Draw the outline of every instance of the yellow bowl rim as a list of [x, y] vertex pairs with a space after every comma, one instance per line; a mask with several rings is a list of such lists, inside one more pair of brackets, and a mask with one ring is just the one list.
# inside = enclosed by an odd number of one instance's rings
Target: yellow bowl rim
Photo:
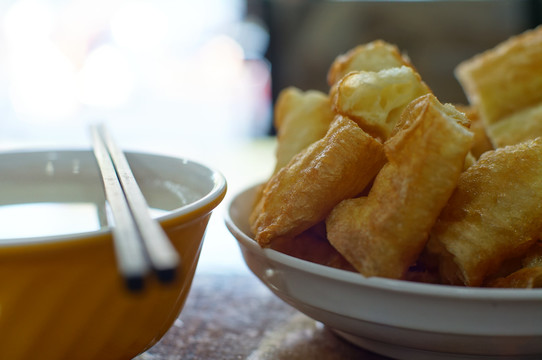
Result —
[[[208, 170], [214, 183], [212, 189], [204, 196], [198, 200], [169, 211], [165, 214], [157, 217], [157, 221], [164, 227], [173, 226], [181, 222], [187, 223], [205, 215], [211, 212], [215, 207], [219, 205], [224, 198], [227, 190], [227, 183], [223, 174], [216, 169], [201, 162], [185, 158], [146, 152], [128, 151], [127, 153], [133, 155], [147, 155], [156, 156], [162, 158], [169, 158], [184, 163], [188, 163]], [[0, 239], [0, 248], [45, 244], [49, 244], [87, 241], [103, 239], [111, 235], [112, 230], [110, 226], [106, 226], [96, 230], [63, 234], [42, 236]], [[85, 149], [49, 149], [47, 150], [14, 151], [2, 152], [0, 154], [33, 153], [62, 152], [91, 152], [91, 150]]]

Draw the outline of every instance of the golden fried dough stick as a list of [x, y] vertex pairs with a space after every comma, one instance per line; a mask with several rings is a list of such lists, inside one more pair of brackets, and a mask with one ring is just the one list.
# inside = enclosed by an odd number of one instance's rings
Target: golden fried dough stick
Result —
[[383, 165], [385, 161], [383, 145], [359, 128], [355, 122], [342, 116], [337, 116], [324, 137], [311, 145], [293, 158], [290, 163], [277, 172], [265, 185], [249, 219], [256, 241], [262, 246], [267, 246], [278, 237], [294, 237], [324, 219], [334, 206], [344, 199], [358, 195], [374, 177]]
[[474, 165], [462, 173], [456, 189], [432, 230], [427, 250], [438, 258], [442, 280], [446, 283], [471, 286], [480, 286], [488, 276], [495, 274], [504, 262], [524, 255], [541, 233], [542, 227], [542, 163], [542, 137], [516, 145], [502, 148], [484, 153]]
[[[503, 118], [499, 121], [493, 124], [489, 125], [487, 132], [491, 137], [496, 147], [517, 144], [526, 140], [533, 139], [539, 136], [542, 136], [542, 102], [540, 104], [518, 111], [511, 115]], [[538, 76], [542, 76], [541, 72]]]
[[426, 244], [429, 231], [452, 193], [463, 167], [463, 163], [471, 145], [473, 134], [467, 129], [468, 121], [463, 114], [450, 105], [441, 105], [433, 95], [429, 94], [416, 99], [406, 108], [403, 116], [402, 127], [384, 146], [388, 160], [375, 179], [368, 196], [343, 201], [333, 209], [326, 221], [328, 240], [364, 276], [377, 276], [400, 279], [416, 260]]
[[530, 248], [527, 254], [523, 257], [522, 262], [523, 267], [534, 267], [541, 266], [542, 268], [542, 242], [538, 241], [535, 245]]
[[409, 103], [420, 96], [431, 92], [422, 80], [418, 73], [410, 67], [402, 66], [374, 72], [367, 71], [351, 72], [342, 78], [330, 91], [330, 98], [335, 111], [356, 121], [361, 128], [370, 134], [383, 141], [387, 140], [399, 119], [402, 112]]
[[345, 53], [338, 56], [333, 62], [328, 71], [327, 80], [329, 85], [331, 86], [338, 82], [343, 76], [352, 71], [378, 71], [394, 67], [399, 67], [404, 65], [412, 67], [410, 59], [405, 55], [400, 53], [399, 49], [394, 45], [381, 40], [376, 40], [371, 42], [357, 46]]
[[275, 173], [289, 162], [291, 158], [309, 145], [323, 137], [329, 128], [329, 126], [335, 115], [331, 109], [331, 105], [327, 94], [315, 90], [311, 90], [304, 92], [297, 88], [293, 87], [289, 87], [281, 91], [277, 99], [275, 107], [274, 124], [277, 131], [277, 139], [276, 162]]
[[487, 135], [485, 126], [477, 110], [474, 106], [464, 105], [456, 105], [456, 107], [459, 111], [463, 112], [470, 121], [471, 124], [469, 128], [474, 134], [474, 138], [471, 150], [471, 152], [475, 159], [477, 159], [485, 152], [494, 149], [492, 144]]
[[496, 279], [488, 283], [486, 286], [490, 287], [509, 288], [542, 288], [542, 266], [538, 266], [536, 267], [529, 267], [518, 270], [509, 275], [505, 277]]
[[277, 238], [271, 243], [270, 248], [281, 252], [304, 260], [323, 265], [350, 271], [355, 271], [351, 264], [334, 248], [330, 244], [326, 237], [325, 224], [321, 222], [298, 235], [293, 238]]
[[509, 274], [488, 281], [484, 286], [495, 287], [518, 288], [538, 288], [542, 287], [542, 242], [538, 241], [535, 245], [530, 248], [525, 256], [521, 260], [521, 264], [518, 269], [514, 270]]
[[[516, 143], [542, 135], [542, 126], [535, 126], [537, 133], [530, 131], [524, 132], [519, 139], [507, 138], [508, 130], [521, 131], [524, 126], [524, 122], [531, 122], [530, 117], [518, 116], [508, 120], [507, 131], [501, 131], [494, 126], [517, 113], [542, 104], [542, 26], [508, 39], [497, 46], [460, 63], [455, 70], [455, 74], [463, 88], [471, 104], [477, 107], [486, 126], [488, 134], [494, 146], [499, 147]], [[542, 122], [542, 116], [532, 120], [536, 123]], [[533, 128], [533, 123], [528, 126]]]

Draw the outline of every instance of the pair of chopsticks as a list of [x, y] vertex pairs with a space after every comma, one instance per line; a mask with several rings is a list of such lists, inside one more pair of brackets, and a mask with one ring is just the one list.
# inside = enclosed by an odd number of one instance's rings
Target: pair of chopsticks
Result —
[[144, 279], [150, 271], [154, 271], [161, 282], [167, 282], [172, 281], [180, 262], [178, 254], [158, 222], [151, 217], [147, 203], [136, 181], [124, 154], [115, 143], [103, 123], [90, 126], [94, 154], [98, 163], [105, 189], [108, 223], [112, 228], [115, 252], [119, 269], [129, 290], [137, 291], [142, 289], [144, 285]]

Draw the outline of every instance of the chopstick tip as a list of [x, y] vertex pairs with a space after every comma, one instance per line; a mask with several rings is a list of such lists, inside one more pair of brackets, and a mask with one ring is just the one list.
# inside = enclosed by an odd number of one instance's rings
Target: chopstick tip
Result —
[[124, 279], [126, 286], [129, 291], [134, 293], [138, 293], [142, 291], [144, 287], [144, 281], [142, 277], [138, 276], [125, 276]]
[[156, 270], [156, 274], [160, 282], [165, 284], [170, 283], [174, 281], [176, 277], [177, 268], [169, 268], [171, 269], [166, 269]]

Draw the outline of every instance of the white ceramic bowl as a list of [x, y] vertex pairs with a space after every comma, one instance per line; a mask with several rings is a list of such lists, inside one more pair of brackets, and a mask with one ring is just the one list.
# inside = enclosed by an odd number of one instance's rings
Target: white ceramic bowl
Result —
[[428, 359], [542, 359], [542, 290], [465, 288], [461, 287], [417, 283], [379, 278], [367, 278], [359, 274], [328, 267], [298, 259], [270, 249], [263, 249], [252, 239], [248, 219], [256, 188], [252, 187], [233, 197], [226, 216], [226, 225], [238, 241], [243, 257], [251, 271], [275, 294], [293, 307], [328, 326], [339, 335], [351, 342], [374, 352], [394, 358], [423, 360]]

